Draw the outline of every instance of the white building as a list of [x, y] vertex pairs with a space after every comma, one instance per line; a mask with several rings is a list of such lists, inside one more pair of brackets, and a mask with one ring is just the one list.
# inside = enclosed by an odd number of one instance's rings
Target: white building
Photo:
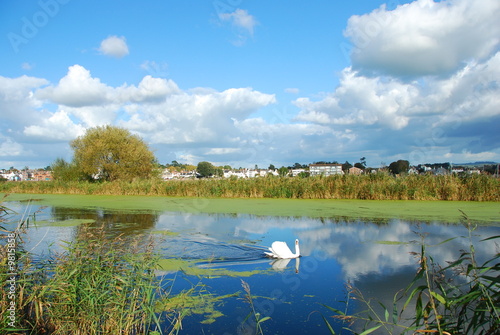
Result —
[[325, 175], [323, 176], [335, 175], [340, 174], [341, 175], [345, 173], [342, 171], [342, 165], [340, 164], [310, 164], [309, 167], [310, 175], [312, 176]]
[[23, 180], [23, 175], [20, 173], [8, 172], [10, 173], [4, 173], [0, 174], [0, 176], [10, 181], [19, 181]]
[[291, 172], [292, 176], [295, 177], [299, 175], [300, 173], [305, 172], [307, 171], [304, 169], [292, 169]]

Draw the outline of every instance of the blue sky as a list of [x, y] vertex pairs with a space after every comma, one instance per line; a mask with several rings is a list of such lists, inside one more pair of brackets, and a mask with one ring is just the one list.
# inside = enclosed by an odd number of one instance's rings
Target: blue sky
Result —
[[436, 162], [500, 161], [500, 93], [500, 24], [500, 4], [497, 0], [397, 1], [274, 1], [266, 2], [242, 0], [190, 1], [104, 1], [58, 0], [21, 1], [7, 0], [0, 4], [0, 168], [45, 167], [59, 157], [71, 160], [69, 142], [91, 127], [111, 124], [126, 128], [142, 137], [154, 151], [160, 163], [178, 162], [194, 164], [206, 160], [218, 165], [228, 164], [235, 167], [302, 164], [320, 161], [358, 162], [361, 157], [366, 157], [368, 165], [375, 167], [400, 159], [407, 159], [413, 164]]

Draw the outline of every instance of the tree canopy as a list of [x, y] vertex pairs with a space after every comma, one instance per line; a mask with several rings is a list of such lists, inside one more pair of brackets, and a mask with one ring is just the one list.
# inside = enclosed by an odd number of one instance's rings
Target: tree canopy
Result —
[[399, 160], [395, 162], [393, 162], [389, 165], [389, 169], [391, 173], [395, 174], [406, 173], [409, 171], [409, 165], [410, 167], [409, 161], [405, 160]]
[[202, 177], [209, 177], [215, 174], [215, 168], [210, 162], [204, 161], [203, 162], [199, 162], [197, 166], [197, 171], [201, 176]]
[[74, 152], [73, 162], [76, 167], [82, 174], [88, 178], [110, 181], [117, 180], [131, 180], [137, 178], [148, 178], [154, 175], [156, 158], [147, 145], [139, 136], [131, 134], [128, 130], [118, 127], [107, 125], [100, 127], [96, 127], [88, 129], [85, 134], [72, 141], [70, 145]]

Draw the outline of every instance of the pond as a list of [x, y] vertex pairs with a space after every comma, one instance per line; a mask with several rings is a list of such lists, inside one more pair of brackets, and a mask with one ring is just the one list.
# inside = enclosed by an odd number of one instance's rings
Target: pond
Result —
[[[408, 285], [414, 277], [418, 266], [418, 260], [414, 253], [420, 252], [420, 243], [423, 237], [436, 264], [444, 264], [457, 258], [462, 250], [469, 249], [468, 230], [456, 222], [408, 221], [397, 219], [355, 219], [347, 217], [331, 217], [325, 218], [260, 216], [245, 214], [192, 213], [154, 210], [120, 210], [101, 207], [90, 208], [47, 206], [13, 201], [7, 206], [18, 213], [36, 213], [32, 221], [38, 223], [27, 230], [26, 248], [42, 259], [64, 250], [62, 241], [78, 240], [81, 225], [103, 226], [109, 237], [122, 235], [126, 238], [137, 239], [154, 238], [155, 250], [165, 259], [164, 266], [157, 274], [170, 279], [172, 294], [196, 286], [216, 296], [229, 296], [185, 318], [180, 334], [255, 334], [255, 322], [246, 318], [250, 311], [250, 305], [244, 299], [243, 281], [247, 283], [253, 297], [254, 309], [263, 317], [271, 317], [261, 325], [265, 334], [330, 334], [322, 316], [329, 318], [333, 313], [323, 305], [352, 313], [366, 307], [352, 300], [347, 307], [347, 285], [356, 286], [366, 297], [391, 307], [394, 294]], [[289, 260], [272, 260], [264, 257], [264, 253], [274, 240], [285, 241], [291, 248], [296, 238], [300, 240], [301, 258]], [[493, 240], [474, 244], [479, 258], [488, 259], [499, 251]], [[500, 234], [500, 229], [498, 224], [476, 228], [473, 238], [476, 242], [482, 238]], [[343, 325], [337, 322], [335, 330], [339, 334]], [[239, 291], [239, 297], [230, 296]], [[440, 242], [457, 237], [445, 243]]]

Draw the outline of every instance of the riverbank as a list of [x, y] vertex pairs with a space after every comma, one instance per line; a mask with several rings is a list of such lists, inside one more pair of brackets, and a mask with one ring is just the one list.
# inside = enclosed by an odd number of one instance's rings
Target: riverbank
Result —
[[486, 175], [468, 175], [464, 176], [450, 175], [435, 176], [431, 175], [421, 175], [393, 176], [389, 174], [378, 173], [358, 176], [352, 175], [339, 175], [324, 177], [289, 178], [271, 177], [240, 179], [235, 178], [221, 179], [212, 178], [189, 180], [173, 180], [165, 181], [156, 179], [127, 182], [118, 181], [110, 182], [69, 182], [47, 181], [4, 182], [0, 184], [0, 192], [5, 193], [71, 194], [102, 195], [144, 195], [178, 197], [227, 198], [276, 198], [299, 199], [348, 199], [371, 200], [419, 200], [476, 201], [500, 201], [500, 179]]
[[396, 218], [408, 220], [433, 221], [456, 223], [460, 221], [462, 216], [461, 210], [474, 222], [491, 225], [500, 225], [500, 208], [497, 202], [441, 201], [367, 200], [301, 199], [248, 199], [236, 198], [232, 199], [214, 198], [142, 196], [77, 195], [45, 194], [11, 194], [4, 200], [9, 201], [32, 201], [39, 205], [46, 205], [71, 208], [100, 208], [114, 210], [153, 211], [162, 211], [196, 213], [247, 214], [265, 216], [311, 217], [316, 218], [370, 221], [382, 222]]

